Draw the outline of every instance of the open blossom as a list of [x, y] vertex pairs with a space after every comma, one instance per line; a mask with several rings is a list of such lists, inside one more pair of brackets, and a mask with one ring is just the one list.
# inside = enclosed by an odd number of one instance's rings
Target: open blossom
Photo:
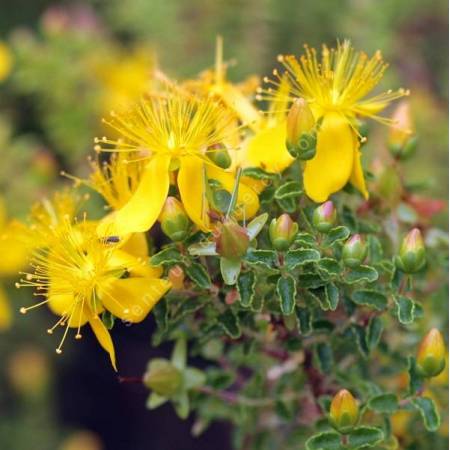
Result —
[[[305, 163], [303, 178], [306, 193], [315, 202], [325, 202], [331, 194], [339, 191], [350, 181], [367, 199], [368, 195], [361, 163], [360, 140], [356, 121], [358, 117], [368, 117], [383, 123], [392, 124], [390, 120], [378, 115], [391, 101], [409, 94], [406, 90], [390, 91], [369, 97], [370, 93], [381, 80], [387, 65], [383, 61], [380, 52], [376, 52], [370, 59], [364, 52], [355, 52], [349, 41], [345, 41], [333, 49], [323, 46], [320, 59], [315, 50], [305, 46], [305, 54], [298, 58], [292, 55], [279, 55], [279, 61], [286, 69], [284, 73], [274, 72], [276, 80], [266, 80], [278, 89], [285, 83], [286, 77], [291, 85], [289, 96], [293, 99], [301, 97], [308, 102], [317, 123], [317, 142], [316, 155]], [[273, 98], [273, 88], [262, 92]]]
[[142, 321], [170, 287], [170, 282], [160, 278], [161, 270], [150, 266], [147, 258], [134, 254], [134, 245], [128, 245], [128, 241], [113, 237], [102, 239], [96, 233], [97, 223], [84, 220], [78, 223], [66, 214], [56, 224], [49, 224], [46, 229], [42, 223], [33, 230], [41, 236], [40, 242], [47, 242], [47, 246], [40, 246], [34, 253], [31, 261], [35, 272], [24, 273], [18, 287], [28, 286], [35, 288], [36, 295], [42, 298], [32, 306], [20, 308], [22, 313], [46, 304], [59, 318], [48, 331], [51, 335], [58, 327], [63, 326], [62, 337], [56, 351], [61, 354], [63, 344], [71, 328], [76, 330], [75, 339], [81, 338], [81, 328], [88, 322], [101, 346], [109, 353], [112, 365], [116, 369], [116, 358], [111, 336], [99, 316], [106, 310], [122, 320], [133, 323]]
[[[111, 120], [105, 122], [122, 137], [117, 140], [97, 139], [96, 151], [101, 151], [135, 153], [135, 158], [126, 162], [130, 164], [136, 161], [143, 164], [138, 185], [127, 203], [104, 220], [99, 227], [99, 233], [105, 235], [106, 230], [118, 235], [149, 230], [159, 216], [169, 192], [170, 183], [175, 183], [178, 188], [181, 200], [188, 216], [201, 229], [206, 231], [210, 229], [210, 212], [211, 208], [209, 179], [213, 179], [221, 185], [224, 190], [232, 192], [234, 184], [234, 174], [215, 165], [207, 155], [224, 144], [233, 120], [228, 111], [212, 99], [195, 96], [172, 86], [159, 94], [153, 94], [143, 100], [135, 107], [123, 113], [111, 112]], [[244, 217], [252, 217], [260, 207], [256, 193], [246, 185], [240, 184], [237, 211], [243, 211]]]

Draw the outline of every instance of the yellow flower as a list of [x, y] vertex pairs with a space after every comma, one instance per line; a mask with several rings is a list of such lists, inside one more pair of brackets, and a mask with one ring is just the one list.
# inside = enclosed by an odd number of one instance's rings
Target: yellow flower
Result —
[[284, 56], [280, 55], [279, 60], [287, 70], [281, 76], [275, 69], [274, 74], [279, 81], [270, 81], [274, 86], [279, 86], [285, 82], [286, 76], [291, 86], [290, 93], [294, 98], [301, 97], [307, 101], [318, 124], [316, 156], [305, 163], [304, 174], [304, 185], [307, 195], [316, 202], [325, 202], [331, 194], [339, 191], [350, 181], [367, 199], [368, 195], [363, 174], [356, 121], [357, 117], [368, 117], [386, 124], [392, 124], [390, 120], [377, 114], [393, 100], [409, 94], [406, 90], [389, 91], [371, 97], [367, 96], [381, 80], [387, 66], [383, 61], [379, 50], [370, 59], [364, 52], [356, 52], [351, 46], [349, 41], [345, 41], [334, 49], [323, 46], [320, 61], [315, 50], [305, 47], [305, 54], [298, 59], [294, 55]]
[[[2, 256], [0, 259], [0, 278], [9, 278], [14, 275], [26, 265], [30, 250], [27, 235], [28, 231], [25, 225], [16, 220], [8, 220], [4, 203], [0, 198], [0, 253]], [[11, 325], [13, 316], [7, 294], [5, 289], [0, 284], [0, 332], [9, 329]]]
[[[182, 203], [190, 219], [201, 229], [206, 231], [210, 229], [210, 204], [208, 200], [209, 185], [207, 180], [213, 178], [227, 191], [232, 191], [234, 183], [234, 175], [216, 166], [208, 157], [208, 153], [223, 145], [233, 119], [232, 115], [213, 99], [194, 96], [173, 86], [168, 86], [165, 92], [151, 95], [143, 100], [135, 107], [123, 113], [112, 112], [111, 120], [105, 122], [118, 132], [121, 138], [116, 141], [105, 138], [97, 139], [96, 151], [135, 153], [135, 161], [144, 162], [138, 185], [128, 202], [117, 211], [106, 217], [99, 227], [99, 233], [104, 236], [106, 231], [119, 235], [148, 230], [156, 221], [167, 197], [171, 180], [176, 180]], [[239, 190], [237, 211], [243, 210], [243, 216], [248, 218], [254, 215], [258, 209], [259, 205], [256, 193], [242, 183]]]
[[10, 51], [6, 44], [0, 41], [0, 82], [6, 79], [10, 73], [12, 68], [12, 56]]
[[[63, 344], [71, 327], [76, 329], [75, 339], [81, 338], [81, 328], [84, 324], [89, 323], [101, 346], [109, 353], [112, 365], [116, 370], [116, 358], [111, 336], [99, 316], [105, 310], [125, 321], [134, 323], [142, 321], [170, 287], [170, 282], [159, 278], [162, 270], [149, 266], [147, 259], [134, 255], [122, 240], [111, 237], [101, 240], [96, 233], [97, 223], [84, 220], [78, 224], [73, 224], [70, 216], [64, 216], [58, 226], [50, 226], [45, 230], [42, 239], [48, 239], [48, 246], [35, 250], [32, 260], [35, 273], [26, 273], [16, 287], [27, 286], [35, 287], [36, 295], [42, 296], [43, 300], [27, 308], [20, 308], [23, 313], [45, 304], [60, 318], [48, 331], [51, 335], [58, 326], [64, 326], [64, 332], [56, 351], [61, 354]], [[36, 233], [42, 233], [41, 229], [36, 229]]]

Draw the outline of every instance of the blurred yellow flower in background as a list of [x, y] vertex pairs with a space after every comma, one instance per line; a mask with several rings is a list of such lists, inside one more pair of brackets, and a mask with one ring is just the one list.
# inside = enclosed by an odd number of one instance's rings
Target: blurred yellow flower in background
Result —
[[0, 41], [0, 82], [6, 79], [10, 73], [12, 68], [13, 62], [12, 54], [11, 53], [8, 47], [4, 42]]

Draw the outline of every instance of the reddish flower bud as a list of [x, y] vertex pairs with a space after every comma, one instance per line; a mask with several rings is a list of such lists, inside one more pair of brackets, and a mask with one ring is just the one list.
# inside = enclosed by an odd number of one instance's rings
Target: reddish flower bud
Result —
[[332, 227], [336, 220], [336, 211], [334, 205], [331, 201], [327, 201], [315, 209], [313, 216], [313, 223], [316, 229], [321, 232], [327, 233]]
[[363, 262], [367, 255], [367, 245], [359, 234], [356, 234], [348, 239], [343, 248], [342, 257], [345, 265], [352, 268], [359, 266]]
[[404, 273], [414, 273], [420, 270], [424, 266], [426, 258], [424, 244], [420, 230], [417, 228], [413, 228], [405, 237], [402, 242], [399, 254], [396, 260], [398, 266]]
[[434, 377], [440, 374], [445, 369], [445, 355], [446, 351], [444, 341], [441, 333], [436, 328], [432, 328], [423, 339], [419, 347], [417, 355], [417, 366], [421, 374], [426, 377]]
[[276, 219], [273, 219], [269, 227], [269, 234], [272, 244], [276, 250], [283, 251], [287, 250], [293, 241], [298, 231], [298, 224], [292, 221], [292, 220], [288, 214], [283, 214]]
[[226, 221], [218, 225], [217, 231], [215, 236], [216, 248], [217, 253], [221, 256], [231, 260], [239, 260], [246, 254], [250, 240], [247, 231], [236, 222], [231, 219], [227, 219]]
[[417, 145], [417, 139], [414, 133], [414, 129], [410, 105], [410, 103], [406, 100], [399, 103], [393, 114], [392, 119], [394, 123], [390, 131], [388, 142], [389, 149], [394, 156], [404, 159], [410, 156], [414, 151]]

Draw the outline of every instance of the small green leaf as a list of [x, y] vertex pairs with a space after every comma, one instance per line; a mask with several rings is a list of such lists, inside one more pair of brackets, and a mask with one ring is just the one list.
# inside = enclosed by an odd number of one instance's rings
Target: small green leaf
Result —
[[296, 309], [296, 313], [297, 323], [300, 334], [305, 335], [303, 336], [309, 335], [312, 331], [312, 315], [309, 309], [307, 308], [297, 307]]
[[182, 255], [176, 248], [170, 247], [159, 252], [152, 256], [150, 260], [151, 264], [155, 266], [164, 265], [169, 265], [179, 263], [182, 259]]
[[256, 217], [246, 226], [246, 230], [250, 241], [251, 241], [256, 238], [256, 237], [260, 232], [264, 226], [267, 221], [268, 217], [268, 213], [264, 213]]
[[313, 235], [309, 233], [303, 232], [299, 232], [301, 233], [298, 233], [295, 239], [295, 243], [303, 247], [315, 247], [317, 244], [315, 239]]
[[324, 246], [330, 246], [336, 243], [337, 242], [346, 240], [349, 236], [350, 235], [350, 231], [347, 227], [341, 226], [339, 226], [334, 228], [329, 231], [326, 238], [324, 242]]
[[299, 197], [303, 192], [300, 183], [293, 181], [289, 181], [278, 187], [274, 195], [275, 199], [280, 200]]
[[208, 273], [204, 267], [200, 264], [196, 263], [192, 263], [190, 266], [186, 266], [185, 270], [190, 279], [202, 289], [208, 289], [211, 285], [211, 281], [209, 277]]
[[415, 304], [410, 298], [403, 296], [394, 296], [394, 300], [396, 305], [396, 311], [399, 322], [405, 325], [410, 324], [414, 321], [415, 317]]
[[424, 379], [422, 375], [417, 370], [415, 358], [410, 356], [408, 359], [408, 364], [409, 386], [409, 395], [415, 395], [418, 391], [422, 390]]
[[398, 408], [398, 404], [397, 395], [390, 393], [385, 394], [381, 394], [371, 398], [368, 402], [368, 407], [374, 411], [379, 413], [388, 414], [393, 414]]
[[333, 310], [333, 312], [337, 308], [339, 300], [339, 291], [337, 287], [332, 283], [330, 283], [325, 286], [310, 290], [309, 293], [312, 294], [319, 303], [320, 307], [325, 311]]
[[328, 432], [323, 432], [315, 435], [308, 439], [305, 444], [307, 450], [341, 450], [341, 438], [339, 434], [335, 432], [332, 431]]
[[316, 350], [317, 360], [319, 364], [320, 371], [325, 374], [328, 374], [332, 370], [334, 362], [333, 353], [331, 346], [327, 343], [323, 342], [316, 345]]
[[263, 180], [273, 180], [279, 178], [279, 175], [271, 173], [266, 172], [263, 170], [259, 168], [247, 168], [242, 171], [242, 176], [247, 176], [254, 179]]
[[110, 330], [113, 328], [115, 321], [115, 316], [111, 313], [110, 312], [105, 310], [102, 314], [101, 317], [101, 319], [103, 323], [108, 330]]
[[277, 253], [271, 250], [263, 250], [249, 249], [245, 258], [247, 263], [265, 267], [271, 269], [275, 268], [277, 264]]
[[176, 342], [174, 348], [172, 352], [171, 359], [172, 364], [179, 370], [182, 371], [186, 368], [187, 354], [187, 343], [185, 338], [181, 336]]
[[236, 282], [240, 272], [241, 268], [241, 261], [237, 260], [232, 260], [222, 257], [220, 259], [220, 269], [222, 277], [226, 285], [234, 285]]
[[296, 210], [298, 205], [298, 201], [294, 198], [293, 198], [287, 197], [289, 198], [277, 199], [276, 201], [279, 205], [281, 209], [288, 213], [294, 213]]
[[187, 392], [183, 392], [175, 399], [173, 399], [173, 405], [177, 414], [179, 418], [184, 419], [186, 419], [189, 415], [189, 398]]
[[388, 303], [386, 295], [380, 292], [373, 290], [365, 289], [361, 290], [354, 291], [351, 298], [353, 302], [359, 305], [366, 306], [382, 312], [386, 308]]
[[326, 283], [317, 273], [309, 272], [305, 272], [307, 273], [302, 273], [296, 276], [297, 282], [298, 280], [298, 284], [301, 288], [310, 289], [314, 289], [325, 285]]
[[369, 235], [367, 239], [368, 251], [369, 260], [374, 264], [378, 263], [383, 257], [383, 251], [382, 246], [380, 241], [377, 237], [373, 235]]
[[158, 302], [152, 310], [158, 329], [162, 330], [166, 330], [167, 329], [168, 321], [168, 309], [167, 302], [164, 298], [162, 300]]
[[256, 278], [254, 272], [249, 271], [247, 272], [241, 273], [238, 279], [237, 283], [237, 287], [240, 297], [240, 301], [241, 305], [245, 308], [251, 307], [254, 299], [255, 291]]
[[183, 375], [184, 389], [189, 390], [197, 388], [205, 384], [206, 380], [206, 376], [204, 372], [196, 368], [192, 367], [189, 367], [184, 370]]
[[358, 348], [361, 354], [366, 359], [369, 355], [370, 351], [367, 345], [367, 341], [366, 337], [365, 328], [359, 325], [355, 324], [353, 324], [351, 328], [353, 332], [354, 337], [355, 337]]
[[239, 338], [241, 334], [241, 330], [239, 320], [237, 316], [233, 313], [231, 309], [227, 309], [225, 312], [218, 317], [218, 323], [223, 329], [227, 335], [234, 339]]
[[320, 254], [317, 250], [311, 249], [294, 249], [296, 250], [291, 250], [286, 253], [285, 258], [285, 265], [287, 270], [291, 271], [300, 266], [320, 260]]
[[203, 241], [191, 245], [188, 249], [189, 254], [193, 256], [212, 256], [217, 255], [216, 248], [216, 242]]
[[428, 431], [436, 431], [440, 426], [441, 420], [435, 404], [433, 400], [427, 397], [417, 397], [411, 400], [412, 404], [419, 410], [422, 416], [425, 427]]
[[383, 328], [383, 323], [381, 318], [375, 316], [370, 319], [370, 321], [366, 330], [366, 337], [365, 337], [367, 348], [371, 351], [377, 347], [382, 334]]
[[377, 280], [379, 275], [376, 269], [372, 267], [364, 265], [361, 265], [357, 267], [350, 269], [344, 276], [346, 283], [350, 284], [354, 284], [358, 283], [365, 282], [371, 283]]
[[276, 288], [280, 303], [281, 310], [284, 315], [289, 315], [293, 313], [295, 305], [296, 299], [296, 281], [292, 276], [288, 275], [285, 277], [279, 277], [277, 284], [277, 288]]
[[348, 436], [348, 440], [350, 447], [356, 449], [367, 446], [371, 447], [381, 442], [384, 438], [384, 434], [382, 430], [378, 428], [372, 427], [361, 426], [351, 431]]
[[336, 277], [337, 276], [341, 273], [341, 267], [338, 261], [332, 258], [322, 258], [317, 264], [318, 267], [322, 274], [326, 276], [328, 278]]
[[155, 409], [168, 401], [168, 398], [161, 396], [154, 392], [152, 392], [149, 396], [146, 404], [147, 408], [151, 410]]

